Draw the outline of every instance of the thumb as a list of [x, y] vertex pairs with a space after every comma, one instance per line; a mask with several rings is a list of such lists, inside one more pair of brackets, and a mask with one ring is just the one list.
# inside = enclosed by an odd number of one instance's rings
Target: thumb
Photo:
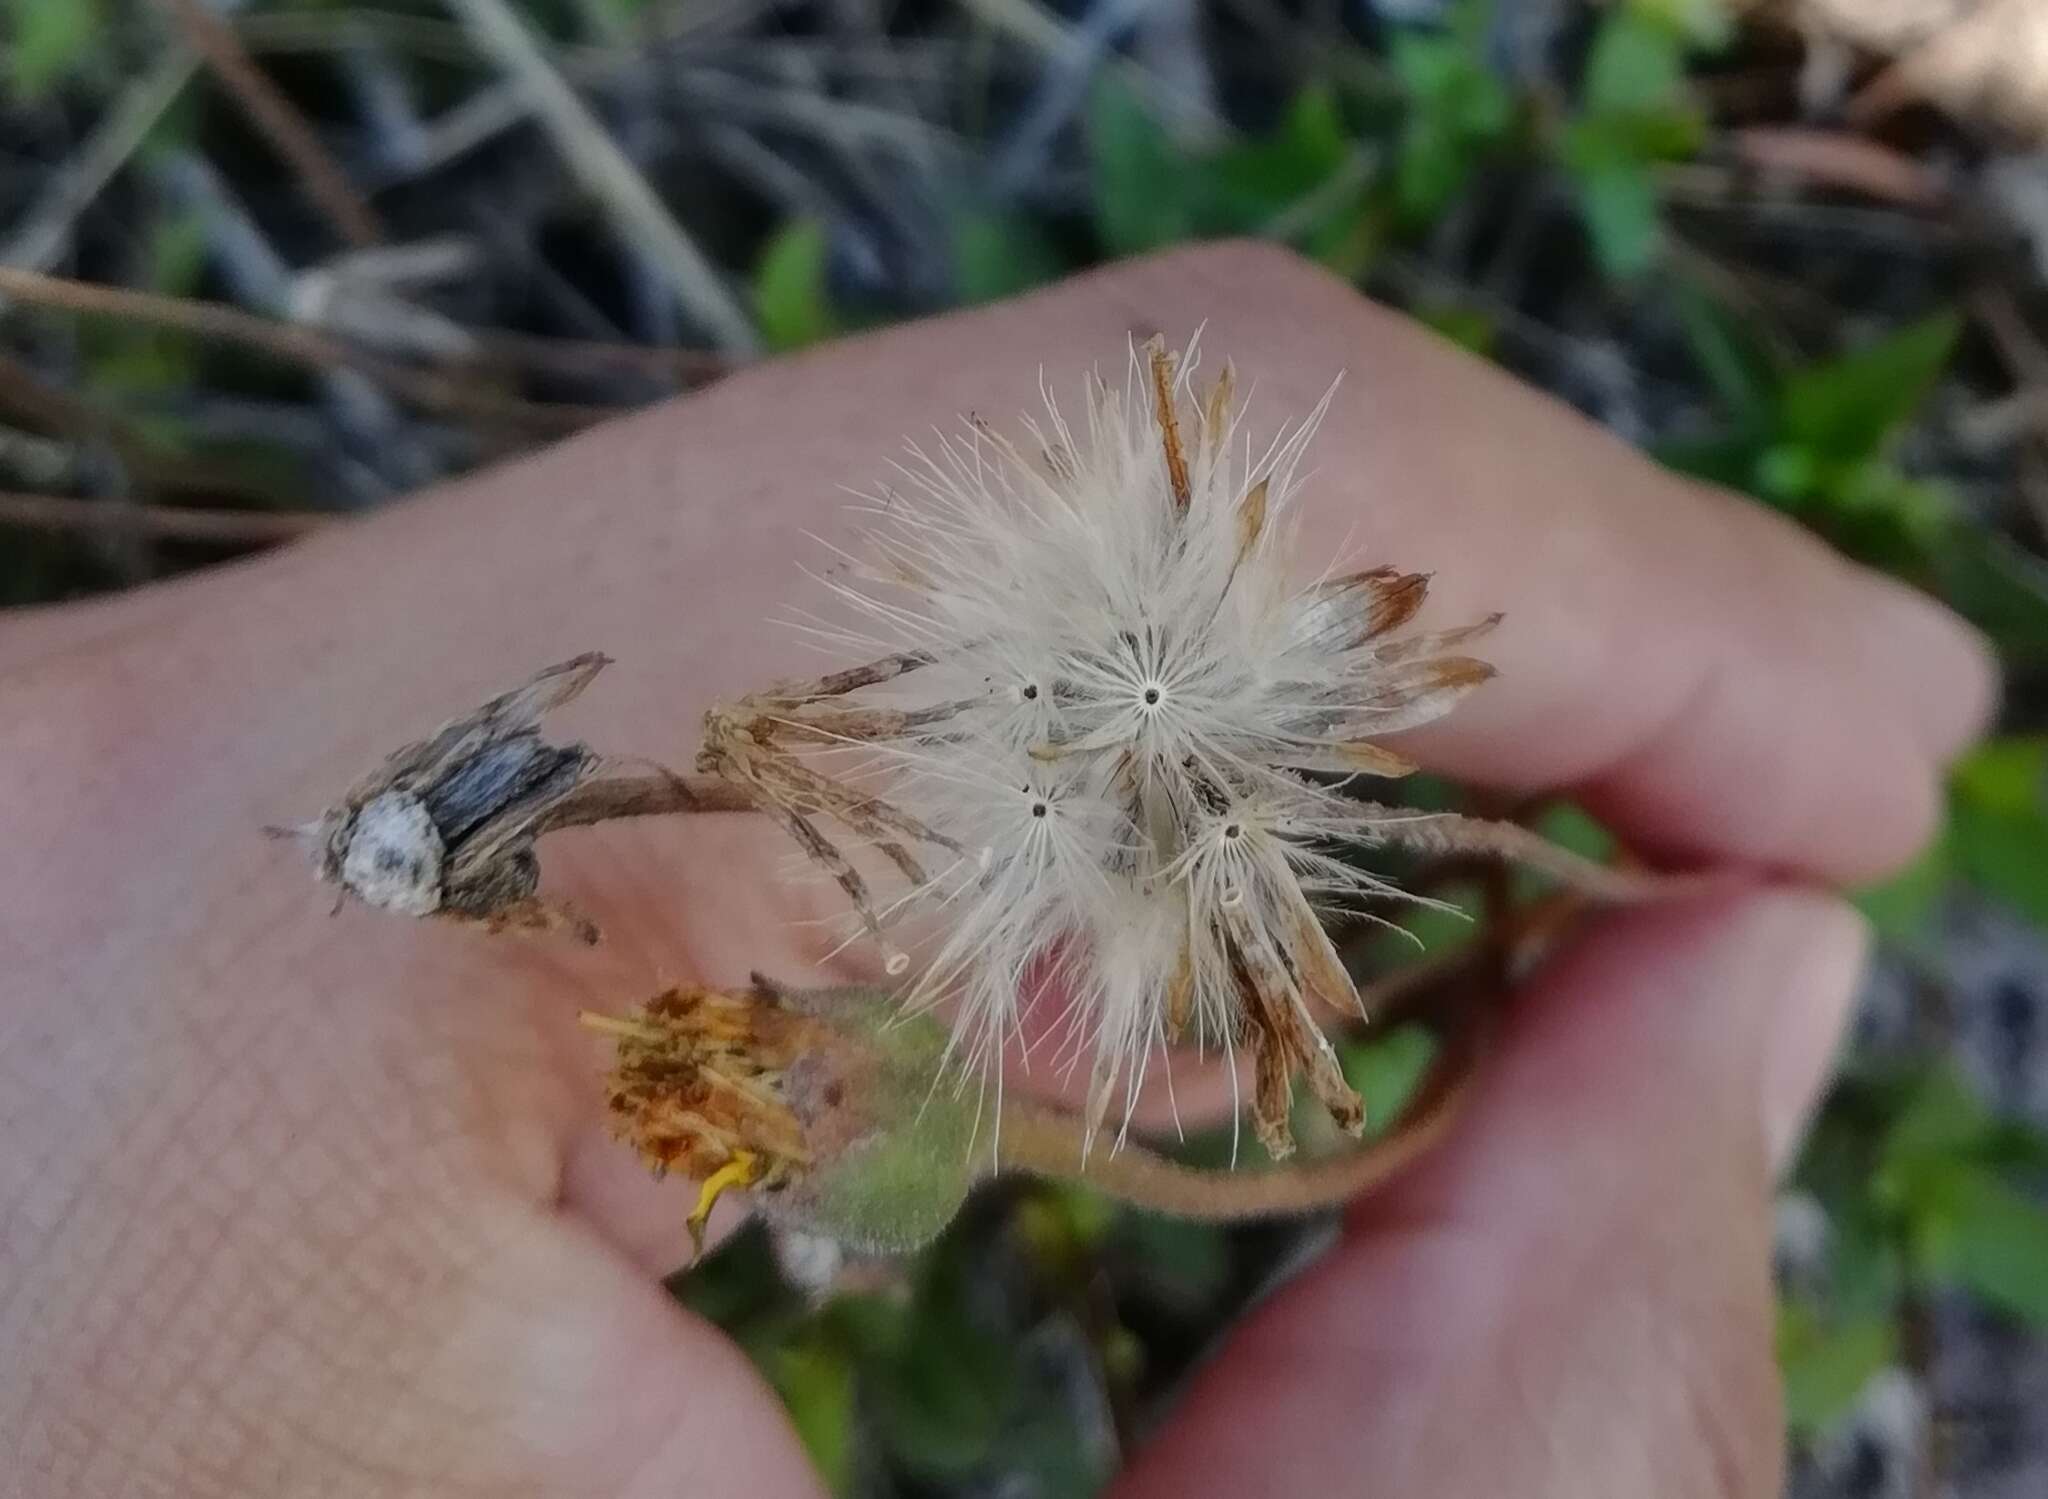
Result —
[[1323, 1491], [1333, 1475], [1355, 1475], [1377, 1495], [1762, 1495], [1777, 1492], [1782, 1435], [1770, 1336], [1769, 1211], [1774, 1160], [1786, 1153], [1825, 1074], [1862, 966], [1866, 931], [1851, 907], [1822, 894], [1772, 889], [1611, 915], [1549, 964], [1512, 1002], [1504, 1044], [1450, 1141], [1409, 1175], [1355, 1210], [1334, 1252], [1259, 1310], [1195, 1384], [1174, 1420], [1126, 1478], [1125, 1494]]

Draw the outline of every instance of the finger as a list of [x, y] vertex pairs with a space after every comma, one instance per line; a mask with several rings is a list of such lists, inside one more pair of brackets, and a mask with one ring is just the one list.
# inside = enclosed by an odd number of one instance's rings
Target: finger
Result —
[[[94, 764], [94, 780], [61, 800], [36, 794], [34, 775], [0, 778], [0, 809], [21, 846], [53, 851], [20, 924], [55, 934], [88, 919], [56, 897], [78, 827], [119, 827], [131, 863], [179, 868], [194, 891], [273, 878], [265, 850], [235, 830], [311, 814], [369, 763], [429, 725], [578, 648], [609, 648], [620, 664], [560, 717], [560, 730], [611, 752], [687, 762], [705, 703], [808, 669], [813, 657], [765, 622], [804, 590], [802, 530], [840, 528], [839, 488], [880, 473], [901, 437], [965, 409], [1003, 417], [1036, 404], [1038, 374], [1118, 365], [1130, 330], [1207, 328], [1207, 347], [1235, 357], [1254, 391], [1254, 427], [1305, 412], [1337, 370], [1350, 371], [1315, 451], [1318, 525], [1364, 555], [1435, 570], [1438, 619], [1509, 610], [1493, 648], [1504, 674], [1417, 743], [1441, 768], [1519, 789], [1581, 781], [1635, 833], [1694, 854], [1751, 858], [1851, 878], [1898, 858], [1928, 826], [1937, 756], [1969, 729], [1988, 691], [1976, 646], [1934, 609], [1836, 561], [1790, 527], [1745, 506], [1660, 477], [1618, 443], [1278, 251], [1224, 246], [1126, 266], [999, 309], [930, 322], [741, 373], [703, 395], [606, 427], [393, 512], [199, 583], [99, 668], [12, 674], [11, 763]], [[646, 971], [730, 982], [816, 949], [791, 935], [793, 890], [776, 864], [708, 852], [703, 828], [594, 831], [588, 859], [550, 859], [550, 880], [616, 931], [644, 910]]]
[[1123, 1485], [1129, 1499], [1197, 1492], [1315, 1492], [1333, 1474], [1357, 1474], [1379, 1495], [1619, 1496], [1774, 1493], [1780, 1434], [1771, 1351], [1768, 1245], [1772, 1150], [1782, 1152], [1821, 1081], [1862, 963], [1865, 930], [1850, 909], [1820, 895], [1777, 891], [1613, 917], [1547, 968], [1516, 1003], [1503, 1049], [1451, 1141], [1408, 1176], [1355, 1210], [1337, 1249], [1240, 1328]]
[[[1002, 423], [1039, 404], [1038, 383], [1120, 366], [1133, 330], [1185, 335], [1205, 321], [1204, 348], [1238, 362], [1259, 432], [1305, 413], [1339, 371], [1346, 376], [1312, 452], [1310, 565], [1321, 571], [1338, 551], [1436, 573], [1430, 617], [1448, 624], [1499, 608], [1509, 616], [1486, 650], [1503, 671], [1454, 715], [1413, 739], [1436, 767], [1509, 788], [1586, 784], [1632, 829], [1689, 852], [1763, 860], [1837, 877], [1861, 877], [1902, 857], [1928, 828], [1934, 763], [1977, 727], [1991, 692], [1985, 657], [1974, 637], [1931, 604], [1836, 559], [1786, 521], [1660, 473], [1618, 441], [1283, 252], [1226, 245], [1123, 266], [999, 308], [926, 322], [741, 372], [698, 396], [584, 434], [544, 453], [218, 579], [205, 609], [186, 609], [151, 633], [154, 667], [184, 684], [149, 746], [262, 743], [273, 780], [323, 754], [320, 785], [446, 712], [458, 689], [495, 688], [577, 648], [605, 647], [622, 663], [566, 715], [611, 749], [686, 759], [705, 703], [827, 664], [771, 619], [790, 605], [823, 601], [798, 566], [828, 558], [803, 532], [848, 539], [842, 489], [879, 478], [905, 438], [970, 411]], [[337, 727], [335, 702], [362, 706]]]

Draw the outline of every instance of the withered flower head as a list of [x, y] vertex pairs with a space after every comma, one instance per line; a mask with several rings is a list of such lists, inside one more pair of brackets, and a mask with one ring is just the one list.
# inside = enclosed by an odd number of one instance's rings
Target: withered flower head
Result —
[[[1198, 393], [1191, 369], [1156, 342], [1137, 352], [1120, 391], [1093, 379], [1078, 431], [1049, 396], [1029, 452], [978, 423], [900, 466], [900, 480], [871, 494], [869, 547], [832, 586], [861, 622], [836, 638], [871, 661], [813, 683], [782, 685], [710, 713], [699, 766], [743, 786], [839, 879], [896, 973], [910, 966], [885, 929], [896, 913], [936, 915], [942, 932], [910, 994], [912, 1009], [958, 997], [951, 1055], [987, 1076], [1014, 1036], [1033, 968], [1053, 964], [1072, 1056], [1092, 1056], [1094, 1118], [1120, 1089], [1127, 1111], [1149, 1058], [1186, 1030], [1202, 1044], [1252, 1051], [1258, 1082], [1254, 1124], [1271, 1150], [1286, 1153], [1289, 1085], [1298, 1073], [1344, 1127], [1364, 1120], [1311, 1007], [1356, 1013], [1359, 997], [1323, 928], [1324, 916], [1396, 892], [1342, 854], [1381, 840], [1402, 816], [1346, 796], [1340, 782], [1414, 769], [1375, 738], [1438, 718], [1493, 672], [1460, 650], [1498, 617], [1432, 633], [1409, 633], [1429, 580], [1382, 565], [1300, 582], [1295, 534], [1301, 457], [1326, 403], [1261, 448], [1240, 430], [1230, 367]], [[818, 824], [827, 817], [882, 851], [908, 879], [911, 893], [882, 909]]]
[[310, 826], [283, 831], [310, 841], [320, 877], [371, 906], [403, 915], [453, 917], [498, 926], [567, 928], [589, 942], [597, 937], [589, 922], [537, 898], [540, 871], [534, 841], [601, 767], [601, 759], [583, 744], [549, 745], [539, 734], [541, 716], [579, 695], [609, 660], [591, 652], [563, 663], [389, 756]]
[[887, 997], [863, 989], [786, 993], [760, 983], [738, 993], [690, 985], [668, 989], [628, 1017], [584, 1015], [584, 1024], [614, 1038], [617, 1051], [606, 1089], [612, 1128], [658, 1175], [673, 1171], [704, 1184], [690, 1227], [698, 1235], [717, 1195], [728, 1187], [753, 1187], [762, 1212], [772, 1221], [866, 1251], [904, 1251], [923, 1243], [950, 1221], [969, 1185], [968, 1141], [974, 1120], [952, 1099], [932, 1096], [931, 1084], [945, 1034], [927, 1020], [900, 1021]]

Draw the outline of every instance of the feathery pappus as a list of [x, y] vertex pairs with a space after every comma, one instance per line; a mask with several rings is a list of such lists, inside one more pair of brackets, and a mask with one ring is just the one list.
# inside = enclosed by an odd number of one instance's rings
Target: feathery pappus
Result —
[[[1324, 928], [1326, 917], [1399, 892], [1343, 854], [1381, 841], [1404, 813], [1348, 795], [1353, 778], [1401, 776], [1415, 767], [1376, 740], [1440, 717], [1493, 671], [1462, 651], [1500, 616], [1432, 632], [1410, 630], [1429, 579], [1384, 565], [1303, 581], [1294, 540], [1306, 448], [1331, 398], [1261, 445], [1243, 429], [1231, 367], [1198, 384], [1193, 347], [1180, 358], [1155, 341], [1135, 351], [1120, 387], [1091, 376], [1075, 422], [1050, 395], [1020, 444], [977, 422], [901, 462], [894, 481], [865, 495], [866, 551], [830, 583], [857, 623], [838, 636], [865, 664], [713, 708], [698, 766], [738, 784], [839, 881], [915, 1008], [953, 1002], [954, 1059], [968, 1076], [994, 1074], [1034, 992], [1063, 1007], [1050, 1031], [1091, 1067], [1090, 1122], [1100, 1124], [1120, 1097], [1126, 1119], [1149, 1061], [1181, 1038], [1253, 1057], [1255, 1131], [1275, 1155], [1288, 1153], [1291, 1084], [1298, 1075], [1341, 1126], [1356, 1133], [1365, 1117], [1314, 1011], [1357, 1014], [1359, 996]], [[831, 823], [882, 853], [906, 883], [882, 902], [826, 830]], [[919, 917], [932, 917], [917, 976], [891, 933]]]

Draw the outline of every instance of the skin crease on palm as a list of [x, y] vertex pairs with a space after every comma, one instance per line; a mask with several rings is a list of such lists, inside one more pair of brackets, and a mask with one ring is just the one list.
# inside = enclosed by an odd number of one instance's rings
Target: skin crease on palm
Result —
[[733, 815], [578, 831], [550, 842], [549, 884], [603, 921], [609, 940], [593, 952], [327, 908], [300, 855], [256, 830], [309, 815], [386, 750], [548, 663], [590, 648], [619, 660], [558, 727], [603, 749], [687, 761], [707, 702], [818, 665], [770, 616], [814, 596], [798, 569], [845, 529], [840, 487], [877, 478], [904, 439], [970, 410], [1000, 424], [1034, 404], [1041, 368], [1060, 389], [1155, 329], [1239, 364], [1257, 432], [1303, 412], [1340, 370], [1345, 379], [1312, 452], [1310, 552], [1436, 571], [1429, 621], [1508, 611], [1488, 653], [1503, 673], [1450, 718], [1402, 744], [1432, 768], [1503, 789], [1570, 788], [1657, 854], [1747, 871], [1720, 895], [1601, 919], [1516, 994], [1502, 1047], [1448, 1144], [1351, 1214], [1339, 1245], [1240, 1326], [1129, 1465], [1123, 1494], [1627, 1495], [1773, 1494], [1779, 1458], [1766, 1262], [1770, 1181], [1825, 1070], [1863, 953], [1861, 924], [1825, 887], [1894, 868], [1930, 831], [1942, 764], [1983, 725], [1994, 690], [1984, 651], [1959, 624], [1747, 504], [1676, 482], [1578, 419], [1274, 249], [1224, 245], [1116, 268], [1013, 305], [922, 324], [765, 366], [275, 556], [117, 599], [0, 623], [0, 1493], [28, 1495], [812, 1495], [818, 1488], [775, 1400], [719, 1334], [674, 1309], [653, 1277], [681, 1258], [688, 1185], [654, 1185], [603, 1135], [580, 1005], [618, 1010], [675, 979], [816, 978], [833, 898], [764, 826]]

